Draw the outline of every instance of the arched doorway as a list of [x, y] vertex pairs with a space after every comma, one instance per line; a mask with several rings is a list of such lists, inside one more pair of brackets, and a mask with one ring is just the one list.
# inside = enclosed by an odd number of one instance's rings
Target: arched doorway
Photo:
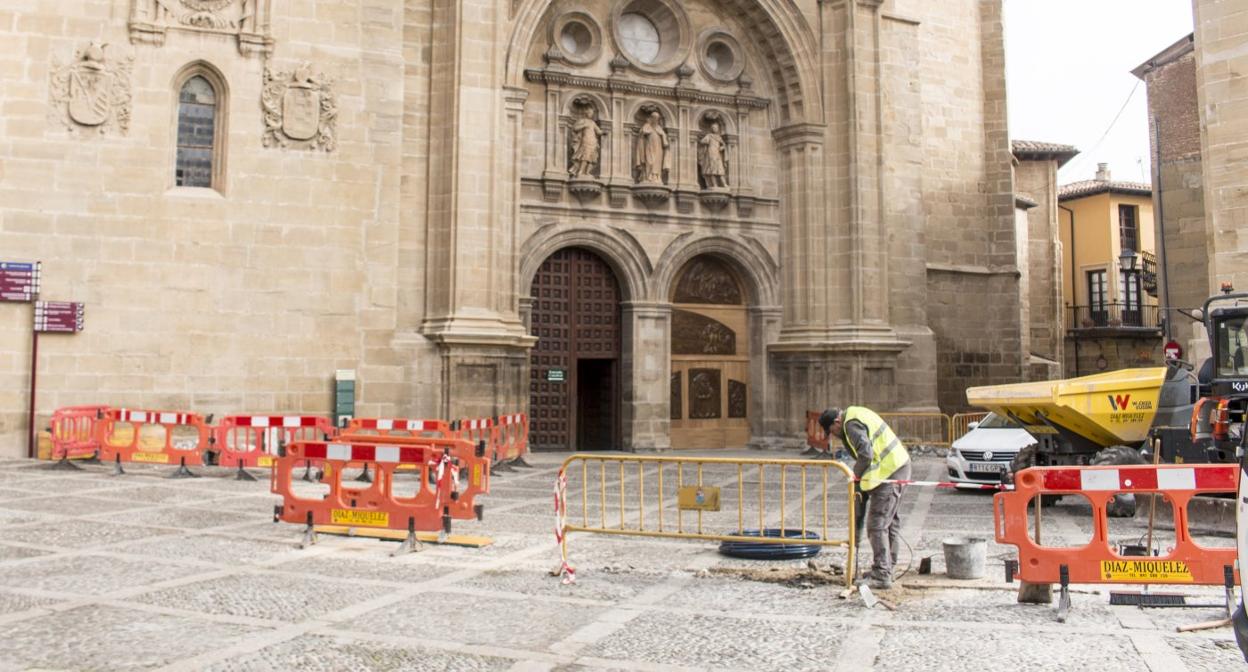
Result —
[[620, 289], [614, 273], [602, 258], [587, 249], [571, 247], [559, 250], [545, 260], [535, 275], [531, 288], [532, 305], [531, 332], [538, 340], [531, 353], [530, 382], [530, 444], [536, 449], [559, 450], [597, 450], [618, 448], [620, 433], [620, 362], [621, 342]]
[[694, 257], [678, 274], [670, 295], [672, 306], [671, 339], [671, 444], [674, 449], [744, 447], [750, 438], [748, 413], [749, 375], [749, 334], [745, 295], [739, 277], [725, 264], [710, 255]]

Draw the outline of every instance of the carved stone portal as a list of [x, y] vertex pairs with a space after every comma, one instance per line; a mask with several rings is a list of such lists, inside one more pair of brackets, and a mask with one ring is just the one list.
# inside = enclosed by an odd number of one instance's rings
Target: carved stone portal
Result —
[[335, 98], [331, 89], [332, 81], [319, 74], [313, 77], [310, 64], [305, 62], [292, 71], [275, 72], [266, 67], [261, 101], [265, 126], [263, 144], [267, 147], [275, 145], [284, 147], [293, 144], [297, 147], [316, 148], [332, 151], [337, 147], [335, 134], [337, 111]]
[[105, 50], [106, 45], [93, 43], [76, 51], [72, 62], [63, 65], [54, 59], [50, 79], [50, 97], [53, 116], [72, 132], [84, 128], [96, 129], [101, 135], [111, 128], [117, 128], [123, 136], [127, 133], [131, 112], [131, 72], [133, 64], [133, 56], [120, 59], [108, 59]]
[[270, 26], [271, 0], [131, 0], [129, 28], [132, 43], [144, 43], [160, 46], [164, 44], [167, 33], [170, 29], [235, 35], [241, 54], [271, 54], [274, 44]]

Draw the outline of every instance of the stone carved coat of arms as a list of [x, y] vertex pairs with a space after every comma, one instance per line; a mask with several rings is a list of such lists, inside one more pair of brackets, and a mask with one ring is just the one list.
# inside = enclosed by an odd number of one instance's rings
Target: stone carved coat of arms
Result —
[[132, 98], [130, 82], [133, 58], [109, 59], [105, 51], [106, 45], [93, 43], [76, 51], [71, 63], [63, 64], [54, 61], [51, 72], [50, 93], [53, 117], [58, 118], [71, 132], [83, 128], [97, 129], [101, 135], [114, 126], [123, 134], [128, 132]]
[[266, 147], [275, 145], [284, 147], [290, 144], [333, 151], [337, 145], [335, 133], [337, 113], [336, 101], [331, 88], [332, 82], [321, 75], [313, 76], [309, 63], [303, 63], [291, 72], [276, 72], [266, 67], [261, 101], [265, 126], [263, 142]]

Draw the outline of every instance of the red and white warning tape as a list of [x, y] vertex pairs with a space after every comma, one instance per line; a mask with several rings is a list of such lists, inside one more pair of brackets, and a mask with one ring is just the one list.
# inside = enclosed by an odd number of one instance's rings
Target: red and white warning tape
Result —
[[957, 488], [1000, 491], [1001, 490], [1012, 490], [1014, 486], [1005, 484], [988, 484], [933, 481], [910, 480], [894, 479], [881, 480], [880, 483], [910, 485], [924, 487], [951, 488]]
[[561, 566], [551, 574], [563, 577], [562, 582], [565, 585], [576, 583], [575, 569], [568, 564], [564, 553], [563, 544], [565, 536], [566, 516], [566, 497], [567, 477], [562, 469], [555, 482], [554, 489], [555, 531], [556, 542], [560, 544]]

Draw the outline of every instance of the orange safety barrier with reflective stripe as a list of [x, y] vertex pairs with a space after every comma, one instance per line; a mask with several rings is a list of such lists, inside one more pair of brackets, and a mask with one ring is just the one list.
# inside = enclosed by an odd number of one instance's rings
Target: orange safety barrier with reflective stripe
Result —
[[499, 459], [497, 453], [498, 433], [493, 419], [489, 418], [461, 419], [455, 426], [455, 437], [470, 441], [474, 446], [483, 441], [486, 446], [486, 455], [490, 457], [492, 465], [498, 465]]
[[449, 424], [442, 420], [407, 419], [403, 418], [352, 418], [342, 433], [361, 436], [422, 436], [453, 437], [453, 432]]
[[109, 407], [97, 405], [59, 408], [53, 413], [50, 426], [50, 434], [52, 445], [51, 459], [82, 459], [97, 456], [99, 449], [99, 425]]
[[[1015, 475], [1015, 490], [994, 495], [995, 540], [1018, 547], [1019, 557], [1016, 578], [1032, 583], [1172, 583], [1196, 585], [1224, 585], [1236, 563], [1236, 548], [1207, 548], [1194, 543], [1188, 529], [1188, 504], [1197, 494], [1236, 493], [1238, 465], [1151, 465], [1147, 466], [1043, 467], [1027, 469]], [[1119, 555], [1109, 540], [1107, 506], [1117, 493], [1164, 494], [1174, 507], [1174, 548], [1164, 555], [1141, 557]], [[1082, 547], [1053, 547], [1039, 545], [1028, 533], [1028, 504], [1049, 495], [1081, 495], [1091, 503], [1093, 520], [1092, 539]]]
[[[109, 408], [104, 412], [102, 421], [97, 425], [99, 433], [100, 459], [106, 461], [165, 464], [179, 464], [183, 467], [203, 465], [203, 452], [210, 446], [210, 428], [199, 414], [164, 411]], [[143, 437], [155, 435], [157, 450], [151, 449]], [[134, 429], [128, 437], [117, 429], [126, 423]]]
[[[310, 543], [315, 539], [313, 529], [317, 524], [407, 530], [408, 537], [404, 544], [407, 548], [419, 547], [414, 533], [440, 530], [449, 533], [452, 519], [482, 518], [483, 507], [474, 503], [474, 496], [488, 493], [488, 459], [477, 455], [467, 441], [397, 437], [377, 437], [389, 441], [368, 443], [298, 441], [286, 447], [285, 454], [276, 460], [271, 476], [271, 492], [282, 496], [284, 502], [275, 508], [274, 520], [307, 524], [305, 540]], [[329, 487], [328, 493], [316, 492], [313, 497], [300, 496], [294, 489], [292, 473], [295, 468], [310, 461], [324, 464], [322, 483]], [[355, 463], [373, 465], [375, 472], [374, 481], [366, 487], [355, 489], [344, 487], [342, 477], [344, 469]], [[413, 478], [396, 482], [396, 468], [407, 465], [417, 471]], [[470, 486], [461, 488], [460, 473], [464, 468], [470, 472]], [[411, 496], [404, 496], [403, 487], [411, 487]]]
[[324, 440], [334, 436], [336, 430], [327, 418], [317, 416], [283, 415], [237, 415], [224, 417], [214, 430], [213, 445], [218, 454], [219, 466], [272, 467], [279, 446], [301, 440]]
[[528, 453], [529, 418], [526, 414], [519, 413], [500, 416], [497, 423], [497, 459], [500, 464], [515, 462], [527, 466], [523, 459]]

